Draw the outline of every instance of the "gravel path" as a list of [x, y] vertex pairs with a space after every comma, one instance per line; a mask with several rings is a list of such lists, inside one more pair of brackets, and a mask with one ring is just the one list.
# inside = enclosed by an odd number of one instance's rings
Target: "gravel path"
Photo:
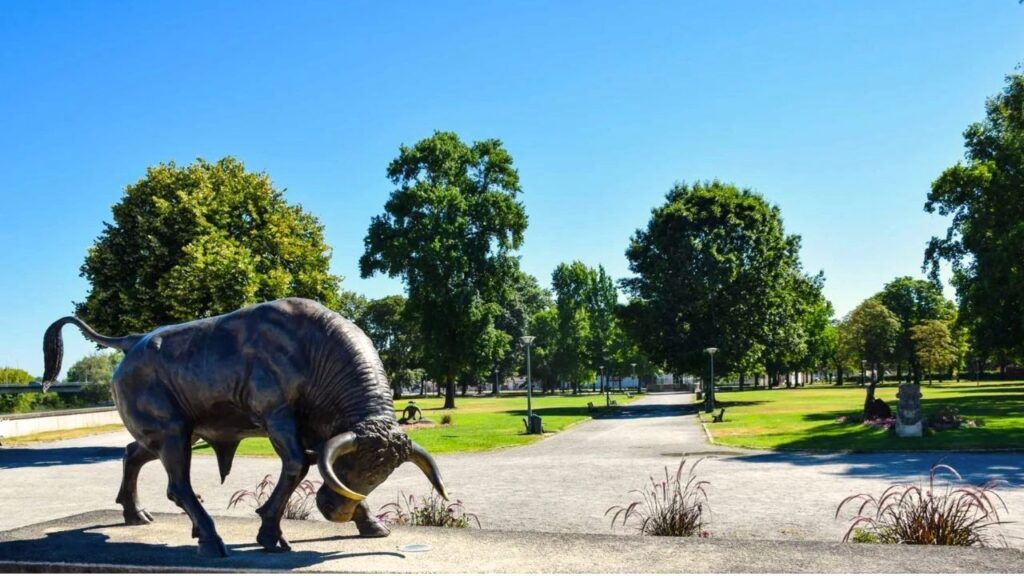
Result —
[[[477, 454], [458, 454], [437, 457], [450, 492], [478, 516], [485, 529], [602, 533], [612, 531], [604, 513], [611, 505], [628, 503], [628, 490], [641, 487], [650, 474], [660, 474], [667, 465], [673, 472], [681, 457], [705, 459], [697, 469], [700, 476], [710, 481], [711, 532], [717, 536], [766, 539], [837, 540], [845, 530], [842, 522], [833, 519], [836, 504], [845, 496], [861, 492], [879, 493], [892, 481], [919, 481], [937, 461], [952, 465], [974, 483], [997, 477], [1009, 482], [1001, 492], [1010, 511], [1006, 519], [1016, 521], [1004, 530], [1012, 546], [1024, 546], [1024, 459], [1020, 453], [908, 453], [820, 455], [773, 453], [726, 449], [708, 444], [689, 404], [688, 394], [653, 394], [621, 410], [617, 417], [592, 420], [529, 446]], [[0, 448], [0, 502], [5, 513], [0, 517], [0, 531], [97, 509], [112, 509], [120, 478], [120, 456], [130, 439], [127, 433], [114, 433], [22, 448]], [[273, 458], [236, 458], [232, 473], [221, 486], [212, 456], [193, 457], [193, 484], [213, 515], [246, 515], [248, 510], [225, 510], [228, 499], [235, 490], [250, 487], [266, 474], [278, 475], [279, 463]], [[430, 485], [414, 466], [404, 465], [368, 501], [374, 509], [393, 499], [398, 490], [422, 495]], [[140, 498], [149, 511], [178, 512], [165, 496], [166, 477], [158, 462], [145, 466], [140, 479]]]

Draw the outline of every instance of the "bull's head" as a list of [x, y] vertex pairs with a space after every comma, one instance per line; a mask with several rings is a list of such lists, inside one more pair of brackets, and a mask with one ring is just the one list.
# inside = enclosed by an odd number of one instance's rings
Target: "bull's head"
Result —
[[422, 447], [411, 441], [398, 424], [392, 420], [374, 419], [359, 423], [350, 431], [339, 434], [326, 441], [319, 453], [318, 464], [324, 484], [317, 493], [317, 506], [326, 519], [337, 522], [351, 521], [357, 506], [369, 493], [386, 480], [393, 470], [406, 461], [410, 461], [417, 465], [428, 478], [436, 491], [444, 498], [448, 497], [437, 466], [433, 459]]

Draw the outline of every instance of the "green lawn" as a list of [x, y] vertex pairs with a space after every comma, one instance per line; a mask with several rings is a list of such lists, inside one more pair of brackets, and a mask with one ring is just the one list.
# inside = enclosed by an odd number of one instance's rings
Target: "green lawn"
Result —
[[[434, 427], [409, 429], [409, 436], [432, 454], [459, 452], [474, 452], [522, 445], [541, 439], [536, 435], [526, 435], [523, 422], [526, 412], [526, 395], [518, 394], [498, 397], [456, 397], [456, 410], [442, 410], [443, 399], [434, 397], [415, 399], [424, 416], [436, 423]], [[592, 402], [599, 407], [604, 406], [604, 397], [598, 395], [533, 396], [533, 411], [543, 418], [544, 432], [558, 432], [591, 416], [586, 403]], [[248, 456], [275, 456], [274, 450], [266, 438], [254, 438], [243, 441], [236, 453]], [[629, 402], [626, 396], [613, 394], [612, 398], [620, 405]], [[440, 425], [443, 414], [451, 414], [452, 425]], [[395, 408], [399, 411], [406, 406], [408, 399], [395, 400]], [[196, 448], [196, 453], [210, 453], [211, 449], [203, 444]]]
[[[982, 427], [930, 432], [921, 438], [899, 438], [883, 429], [864, 426], [859, 420], [866, 390], [858, 386], [824, 387], [727, 392], [717, 394], [717, 403], [726, 408], [725, 423], [713, 423], [701, 413], [716, 444], [763, 449], [829, 451], [936, 450], [991, 450], [1024, 449], [1024, 382], [973, 383], [961, 382], [922, 386], [922, 404], [926, 417], [946, 406], [955, 407], [964, 418], [979, 418], [985, 423]], [[875, 396], [886, 401], [895, 412], [897, 387], [879, 387]], [[836, 421], [841, 415], [849, 418], [845, 424]]]

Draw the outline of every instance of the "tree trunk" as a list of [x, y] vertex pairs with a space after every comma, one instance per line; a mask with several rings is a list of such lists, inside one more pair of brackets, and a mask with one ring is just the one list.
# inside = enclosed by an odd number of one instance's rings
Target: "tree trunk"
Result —
[[455, 394], [456, 384], [453, 376], [449, 376], [446, 381], [445, 386], [445, 401], [442, 409], [455, 409]]

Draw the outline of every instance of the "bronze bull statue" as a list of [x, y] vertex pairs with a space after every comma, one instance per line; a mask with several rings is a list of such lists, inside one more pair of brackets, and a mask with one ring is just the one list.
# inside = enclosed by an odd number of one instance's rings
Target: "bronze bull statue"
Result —
[[121, 488], [117, 497], [127, 524], [149, 524], [153, 519], [137, 502], [137, 478], [142, 465], [159, 458], [168, 474], [167, 496], [191, 518], [200, 556], [226, 556], [227, 551], [210, 518], [193, 491], [190, 480], [191, 445], [200, 438], [215, 450], [222, 482], [230, 470], [236, 448], [243, 437], [267, 436], [282, 461], [281, 477], [268, 501], [256, 511], [263, 520], [256, 540], [268, 551], [290, 550], [279, 526], [289, 498], [315, 461], [324, 480], [315, 502], [326, 519], [338, 522], [354, 521], [362, 537], [386, 536], [389, 531], [372, 516], [364, 499], [402, 463], [412, 461], [425, 473], [440, 496], [448, 498], [437, 467], [428, 452], [410, 440], [395, 419], [391, 390], [378, 354], [368, 337], [353, 323], [312, 300], [288, 298], [244, 308], [228, 314], [159, 328], [147, 334], [118, 337], [101, 336], [76, 317], [65, 317], [50, 325], [44, 337], [45, 384], [58, 376], [64, 350], [60, 330], [68, 322], [79, 327], [90, 341], [126, 353], [111, 382], [114, 400], [124, 424], [135, 440], [126, 447]]

